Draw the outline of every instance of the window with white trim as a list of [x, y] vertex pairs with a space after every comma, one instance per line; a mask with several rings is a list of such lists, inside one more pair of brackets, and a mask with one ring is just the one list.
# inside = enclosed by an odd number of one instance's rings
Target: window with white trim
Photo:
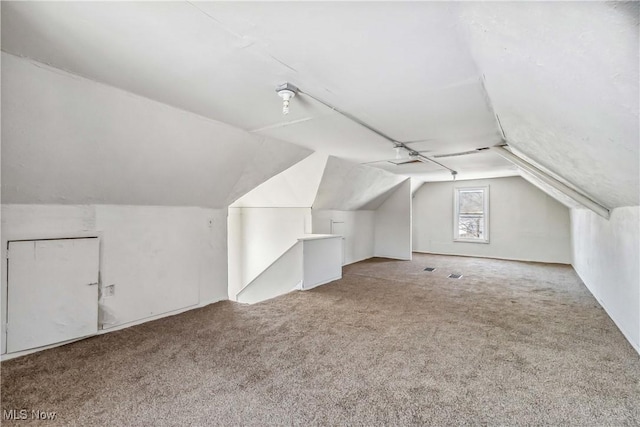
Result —
[[454, 241], [485, 243], [489, 242], [489, 186], [481, 186], [483, 187], [457, 188], [454, 189]]

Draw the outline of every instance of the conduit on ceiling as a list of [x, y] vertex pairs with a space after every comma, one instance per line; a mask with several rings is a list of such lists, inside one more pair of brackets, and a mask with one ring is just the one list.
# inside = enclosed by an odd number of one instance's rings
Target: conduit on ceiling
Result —
[[610, 219], [610, 210], [606, 207], [579, 191], [567, 185], [538, 168], [505, 148], [508, 145], [499, 145], [490, 148], [498, 154], [518, 167], [529, 173], [543, 182], [548, 185], [564, 194], [583, 206], [591, 210], [606, 219]]
[[428, 164], [434, 164], [449, 171], [455, 181], [458, 172], [448, 167], [437, 161], [423, 155], [409, 147], [402, 142], [396, 140], [354, 116], [304, 91], [290, 83], [287, 82], [280, 85], [276, 88], [276, 92], [283, 100], [283, 114], [288, 114], [289, 106], [289, 101], [297, 94], [303, 94], [347, 118], [372, 132], [393, 144], [396, 150], [402, 149], [406, 150], [411, 158], [415, 159]]

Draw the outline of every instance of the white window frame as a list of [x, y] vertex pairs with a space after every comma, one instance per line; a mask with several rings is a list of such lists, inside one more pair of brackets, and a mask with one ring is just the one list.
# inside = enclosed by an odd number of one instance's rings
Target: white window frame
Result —
[[[489, 198], [490, 200], [489, 186], [459, 187], [454, 188], [454, 206], [453, 229], [453, 238], [454, 242], [481, 243], [489, 244], [489, 226], [490, 222], [489, 217]], [[479, 191], [479, 190], [483, 191], [484, 210], [483, 214], [484, 224], [484, 238], [463, 238], [459, 237], [459, 193], [462, 191]]]

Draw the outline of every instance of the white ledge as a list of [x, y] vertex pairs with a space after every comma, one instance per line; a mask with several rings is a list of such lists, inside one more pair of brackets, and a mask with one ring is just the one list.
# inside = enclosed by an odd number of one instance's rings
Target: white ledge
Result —
[[335, 238], [342, 238], [342, 236], [341, 235], [329, 234], [307, 234], [300, 237], [298, 239], [299, 241], [314, 240], [322, 239]]

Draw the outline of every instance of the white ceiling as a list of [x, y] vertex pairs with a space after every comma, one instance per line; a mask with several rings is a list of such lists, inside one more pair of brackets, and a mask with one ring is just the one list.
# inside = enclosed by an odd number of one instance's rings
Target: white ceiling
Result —
[[[255, 133], [287, 141], [345, 159], [428, 180], [450, 179], [448, 172], [423, 164], [400, 168], [383, 161], [394, 159], [394, 151], [387, 141], [301, 94], [292, 100], [290, 115], [282, 117], [280, 100], [273, 89], [285, 80], [369, 123], [398, 141], [427, 140], [410, 146], [431, 156], [495, 145], [501, 138], [492, 107], [498, 114], [510, 143], [610, 206], [638, 204], [638, 78], [637, 5], [593, 3], [316, 2], [2, 2], [2, 49]], [[519, 173], [508, 162], [491, 152], [441, 159], [442, 163], [459, 171], [461, 179], [513, 175]]]
[[2, 53], [2, 203], [29, 204], [107, 204], [225, 208], [253, 188], [312, 154], [310, 150], [293, 144], [247, 133], [229, 125], [201, 117], [51, 68], [34, 61]]
[[[394, 158], [392, 144], [303, 95], [294, 98], [289, 116], [283, 116], [275, 87], [286, 80], [375, 126], [398, 141], [431, 139], [433, 148], [442, 152], [491, 145], [500, 140], [492, 113], [487, 106], [480, 75], [465, 45], [458, 36], [456, 4], [438, 3], [370, 3], [102, 2], [3, 3], [2, 16], [2, 49], [29, 58], [248, 130], [262, 129], [259, 133], [361, 163]], [[500, 159], [492, 159], [491, 163], [477, 168], [498, 169], [509, 165]]]
[[356, 164], [345, 160], [330, 156], [327, 161], [313, 205], [313, 209], [324, 210], [375, 210], [404, 182], [406, 178], [374, 168]]
[[608, 207], [640, 205], [639, 96], [640, 33], [638, 25], [640, 6], [639, 2], [528, 2], [525, 7], [515, 2], [499, 2], [487, 7], [480, 3], [470, 3], [462, 10], [461, 20], [467, 22], [468, 40], [479, 66], [485, 74], [487, 88], [511, 146]]

